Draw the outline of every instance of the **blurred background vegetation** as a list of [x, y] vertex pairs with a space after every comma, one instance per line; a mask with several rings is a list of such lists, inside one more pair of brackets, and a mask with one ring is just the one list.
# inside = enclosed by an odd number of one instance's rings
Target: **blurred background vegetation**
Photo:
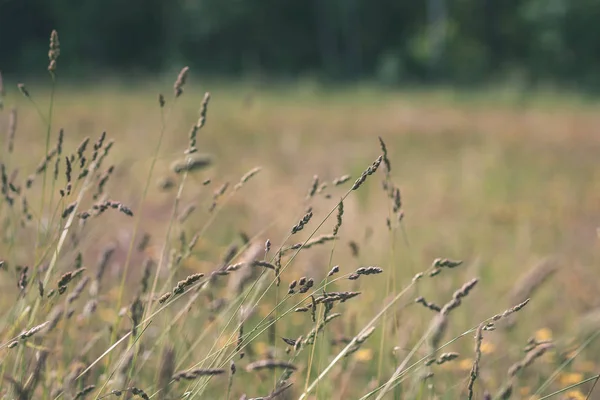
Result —
[[597, 23], [600, 19], [600, 2], [593, 0], [439, 0], [408, 1], [386, 0], [131, 0], [125, 2], [118, 0], [0, 0], [0, 65], [5, 74], [17, 71], [21, 74], [38, 71], [37, 67], [45, 63], [48, 32], [56, 28], [60, 34], [63, 53], [71, 59], [62, 65], [62, 72], [71, 76], [102, 72], [113, 73], [151, 74], [188, 65], [194, 70], [222, 75], [280, 78], [311, 78], [337, 81], [360, 80], [379, 81], [384, 84], [430, 83], [477, 84], [492, 81], [508, 81], [529, 87], [550, 82], [584, 91], [597, 91], [600, 87], [600, 37], [597, 33]]

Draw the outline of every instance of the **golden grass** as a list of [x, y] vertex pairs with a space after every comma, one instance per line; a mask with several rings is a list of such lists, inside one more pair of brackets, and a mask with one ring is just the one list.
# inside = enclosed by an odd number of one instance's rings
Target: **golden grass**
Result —
[[[0, 119], [3, 136], [2, 162], [5, 166], [0, 215], [7, 222], [0, 249], [3, 291], [1, 395], [96, 398], [123, 390], [140, 397], [175, 398], [189, 391], [189, 398], [239, 398], [242, 394], [288, 398], [354, 398], [383, 396], [384, 388], [399, 398], [423, 398], [447, 392], [453, 398], [489, 393], [533, 394], [550, 378], [541, 396], [592, 377], [594, 372], [577, 370], [600, 351], [594, 335], [600, 325], [583, 333], [577, 327], [598, 309], [598, 226], [600, 222], [599, 113], [598, 106], [545, 102], [453, 101], [444, 93], [395, 93], [364, 90], [330, 92], [220, 85], [203, 82], [190, 71], [190, 77], [177, 80], [174, 96], [162, 96], [158, 105], [157, 92], [170, 93], [170, 86], [57, 86], [50, 91], [27, 84], [29, 99], [8, 89]], [[71, 161], [73, 173], [68, 191], [64, 162], [55, 181], [52, 142], [63, 128], [61, 152], [73, 154], [87, 136], [89, 144]], [[23, 202], [8, 206], [6, 197], [19, 197], [7, 184], [22, 185], [37, 170], [49, 183], [33, 180]], [[51, 269], [52, 279], [44, 280], [66, 220], [74, 222]], [[83, 156], [103, 162], [79, 179]], [[530, 297], [527, 307], [506, 319], [495, 318]], [[96, 182], [89, 192], [94, 198], [78, 197], [85, 179]], [[553, 333], [549, 340], [527, 340], [543, 328]], [[38, 110], [53, 109], [51, 119], [39, 119]], [[154, 164], [146, 195], [147, 173]], [[591, 389], [591, 381], [576, 389]], [[44, 100], [54, 96], [52, 107]]]

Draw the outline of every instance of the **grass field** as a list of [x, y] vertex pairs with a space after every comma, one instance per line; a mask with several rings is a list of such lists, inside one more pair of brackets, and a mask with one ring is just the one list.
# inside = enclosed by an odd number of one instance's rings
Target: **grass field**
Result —
[[[123, 395], [164, 399], [186, 398], [237, 399], [241, 396], [270, 398], [357, 399], [361, 398], [452, 399], [469, 397], [482, 399], [487, 391], [494, 398], [600, 398], [600, 389], [591, 392], [599, 371], [600, 300], [598, 228], [600, 217], [600, 106], [555, 94], [527, 98], [494, 91], [467, 95], [451, 91], [395, 92], [366, 88], [327, 90], [311, 85], [268, 87], [205, 82], [192, 74], [181, 96], [174, 100], [172, 83], [57, 85], [53, 103], [48, 85], [28, 85], [29, 98], [8, 86], [0, 114], [1, 158], [5, 171], [0, 212], [4, 231], [0, 247], [2, 300], [0, 390], [5, 399], [103, 398], [134, 387]], [[211, 164], [195, 171], [173, 173], [173, 162], [186, 159], [190, 129], [197, 123], [205, 91], [211, 92], [204, 126], [197, 131], [197, 153], [210, 155]], [[387, 157], [356, 191], [352, 185], [382, 153], [378, 136], [386, 143]], [[72, 192], [60, 197], [67, 184], [64, 159], [73, 153]], [[60, 128], [65, 132], [60, 156], [51, 153], [45, 170], [37, 166], [57, 144]], [[489, 325], [482, 323], [529, 299], [524, 308]], [[383, 272], [349, 280], [359, 267], [378, 266]], [[98, 170], [93, 145], [104, 131], [107, 138], [97, 146], [99, 157], [110, 147]], [[433, 266], [437, 258], [464, 261], [455, 268]], [[13, 152], [9, 148], [12, 107], [17, 113]], [[290, 234], [311, 208], [312, 216], [301, 231]], [[313, 287], [297, 285], [288, 295], [290, 283], [312, 278]], [[101, 213], [91, 207], [107, 200], [117, 202]], [[343, 214], [337, 235], [332, 236], [343, 197]], [[361, 292], [346, 301], [330, 301], [347, 292]], [[257, 166], [262, 169], [242, 184], [242, 176]], [[85, 137], [91, 138], [85, 152], [76, 153]], [[335, 187], [333, 180], [347, 174], [350, 180]], [[102, 195], [92, 197], [107, 176]], [[158, 93], [164, 93], [166, 105], [159, 107]], [[157, 301], [166, 292], [172, 296], [162, 304]], [[31, 173], [35, 178], [30, 188], [25, 185]], [[144, 236], [150, 239], [146, 247], [138, 244]], [[327, 277], [336, 264], [340, 271]]]

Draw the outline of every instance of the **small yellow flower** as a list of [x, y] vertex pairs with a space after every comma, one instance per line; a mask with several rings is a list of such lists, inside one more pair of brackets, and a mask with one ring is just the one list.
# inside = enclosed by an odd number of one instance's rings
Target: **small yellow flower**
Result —
[[560, 382], [563, 386], [567, 386], [575, 384], [581, 382], [583, 379], [583, 374], [579, 373], [565, 373], [560, 375]]
[[458, 367], [460, 370], [467, 371], [471, 369], [474, 361], [470, 358], [464, 358], [458, 363]]
[[577, 390], [573, 390], [568, 392], [565, 394], [564, 400], [586, 400], [586, 397], [581, 391]]
[[483, 340], [481, 344], [481, 350], [482, 354], [490, 354], [494, 352], [496, 348], [496, 346], [492, 343], [488, 341], [484, 340]]
[[535, 332], [535, 340], [539, 342], [548, 341], [552, 340], [552, 331], [548, 328], [541, 328]]
[[591, 361], [582, 361], [576, 364], [576, 368], [578, 371], [592, 373], [590, 372], [595, 372], [597, 368], [595, 363]]
[[531, 392], [530, 387], [526, 386], [520, 388], [519, 391], [520, 396], [523, 397], [528, 396], [530, 393]]
[[370, 349], [366, 348], [364, 349], [360, 349], [355, 352], [353, 358], [358, 361], [361, 362], [365, 362], [370, 361], [373, 357], [373, 351]]

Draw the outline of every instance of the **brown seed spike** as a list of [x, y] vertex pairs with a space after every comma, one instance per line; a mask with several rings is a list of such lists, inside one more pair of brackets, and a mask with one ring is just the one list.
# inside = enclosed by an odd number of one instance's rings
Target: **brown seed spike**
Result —
[[391, 171], [391, 166], [390, 162], [388, 158], [387, 148], [382, 138], [378, 137], [383, 155], [383, 162], [384, 162], [386, 178], [387, 176], [388, 178]]
[[51, 31], [49, 51], [48, 55], [50, 63], [48, 67], [48, 71], [52, 74], [54, 74], [56, 67], [56, 61], [60, 53], [60, 45], [57, 32], [56, 30]]
[[175, 96], [176, 98], [180, 96], [183, 92], [183, 88], [186, 82], [189, 70], [189, 67], [185, 66], [180, 72], [174, 85], [174, 90]]
[[295, 370], [298, 368], [296, 366], [288, 362], [280, 360], [268, 359], [264, 359], [251, 363], [246, 366], [246, 371], [250, 372], [257, 371], [265, 369], [273, 370], [274, 369], [281, 368]]
[[168, 292], [164, 294], [158, 300], [160, 304], [162, 304], [166, 302], [171, 296], [172, 294], [169, 292]]

